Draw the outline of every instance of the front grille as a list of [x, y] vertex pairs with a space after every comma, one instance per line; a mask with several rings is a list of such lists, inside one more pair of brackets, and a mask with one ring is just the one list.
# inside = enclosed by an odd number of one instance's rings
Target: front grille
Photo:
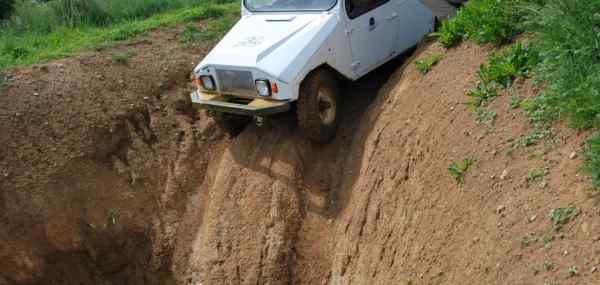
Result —
[[253, 77], [251, 71], [226, 70], [218, 69], [216, 71], [217, 79], [220, 90], [222, 93], [238, 95], [255, 96], [256, 94]]

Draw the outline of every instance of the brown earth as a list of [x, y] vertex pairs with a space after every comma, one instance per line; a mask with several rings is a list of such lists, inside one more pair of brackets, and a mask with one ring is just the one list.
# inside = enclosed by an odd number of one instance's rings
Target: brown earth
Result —
[[[510, 93], [533, 97], [540, 88], [524, 80], [491, 104], [498, 115], [492, 123], [477, 123], [475, 112], [465, 105], [467, 92], [475, 83], [477, 70], [492, 48], [465, 44], [450, 51], [432, 43], [422, 45], [413, 57], [388, 64], [358, 82], [345, 84], [340, 129], [333, 143], [316, 146], [300, 136], [291, 114], [274, 118], [267, 128], [249, 126], [238, 135], [230, 136], [189, 105], [188, 73], [211, 44], [182, 47], [177, 42], [179, 27], [160, 31], [114, 49], [16, 70], [9, 88], [0, 95], [0, 211], [0, 285], [9, 284], [536, 284], [558, 280], [561, 284], [600, 284], [600, 273], [592, 269], [600, 265], [600, 213], [586, 193], [590, 179], [578, 170], [582, 162], [570, 153], [580, 150], [586, 134], [556, 125], [553, 138], [528, 147], [511, 147], [532, 129], [521, 110], [510, 108]], [[556, 233], [548, 214], [553, 208], [575, 206], [582, 212]], [[414, 69], [413, 59], [436, 51], [446, 56], [427, 76]], [[460, 184], [447, 171], [449, 163], [468, 157], [476, 161]], [[549, 167], [544, 181], [527, 182], [527, 174], [536, 167]], [[126, 66], [112, 63], [110, 53], [135, 51]], [[579, 273], [570, 277], [566, 269], [576, 265]], [[553, 262], [552, 268], [544, 268], [544, 261]]]

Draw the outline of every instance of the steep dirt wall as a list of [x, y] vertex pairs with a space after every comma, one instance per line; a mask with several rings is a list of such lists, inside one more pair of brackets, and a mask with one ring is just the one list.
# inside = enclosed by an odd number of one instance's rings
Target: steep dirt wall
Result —
[[[170, 267], [176, 231], [187, 199], [202, 182], [209, 161], [218, 158], [227, 139], [225, 134], [200, 113], [192, 109], [189, 100], [189, 72], [198, 57], [207, 51], [208, 44], [183, 47], [178, 42], [179, 27], [154, 33], [125, 45], [95, 53], [12, 71], [9, 87], [1, 91], [0, 146], [0, 284], [109, 284], [173, 284]], [[124, 65], [113, 62], [112, 55], [116, 53], [128, 54], [128, 62]]]

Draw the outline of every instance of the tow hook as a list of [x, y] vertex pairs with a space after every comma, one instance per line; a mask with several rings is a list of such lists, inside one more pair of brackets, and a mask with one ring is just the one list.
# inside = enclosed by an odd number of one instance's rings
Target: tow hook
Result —
[[263, 127], [265, 123], [266, 119], [265, 117], [261, 116], [254, 116], [253, 118], [256, 125], [257, 126], [259, 127]]

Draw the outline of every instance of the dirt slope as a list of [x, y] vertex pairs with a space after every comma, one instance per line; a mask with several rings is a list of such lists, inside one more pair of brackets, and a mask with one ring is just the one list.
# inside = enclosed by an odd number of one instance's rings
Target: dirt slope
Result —
[[[475, 84], [475, 72], [485, 60], [489, 49], [467, 44], [447, 52], [437, 45], [422, 47], [415, 57], [432, 52], [446, 52], [446, 57], [429, 75], [421, 76], [410, 62], [394, 73], [372, 103], [373, 93], [380, 86], [372, 78], [390, 75], [385, 70], [346, 88], [349, 100], [339, 135], [332, 144], [325, 146], [312, 145], [297, 135], [284, 118], [275, 122], [277, 126], [267, 131], [250, 128], [243, 132], [227, 150], [222, 161], [216, 164], [214, 177], [206, 187], [210, 193], [203, 218], [195, 232], [188, 272], [195, 277], [189, 280], [209, 284], [539, 284], [556, 280], [564, 284], [594, 284], [600, 281], [598, 274], [591, 272], [598, 263], [598, 212], [584, 191], [590, 182], [578, 172], [579, 160], [568, 158], [572, 152], [578, 150], [585, 135], [557, 126], [554, 143], [513, 149], [511, 156], [506, 155], [513, 140], [530, 132], [530, 127], [521, 111], [509, 109], [509, 95], [501, 96], [491, 107], [499, 114], [493, 125], [477, 124], [473, 111], [463, 104], [467, 99], [465, 92]], [[575, 206], [582, 212], [559, 233], [554, 233], [552, 223], [547, 216], [552, 208]], [[447, 173], [448, 164], [470, 156], [477, 161], [461, 185]], [[541, 165], [549, 168], [545, 186], [526, 181], [528, 172]], [[521, 82], [515, 90], [526, 97], [537, 93], [536, 87]], [[579, 274], [570, 278], [567, 268], [577, 266]], [[545, 246], [543, 237], [555, 235], [554, 240]], [[544, 261], [554, 264], [551, 269], [544, 269]]]
[[[493, 124], [477, 124], [474, 112], [464, 105], [466, 91], [475, 84], [475, 73], [490, 49], [467, 44], [447, 51], [436, 44], [424, 44], [405, 64], [399, 59], [357, 82], [346, 84], [340, 130], [332, 144], [314, 145], [300, 136], [292, 116], [277, 116], [267, 128], [248, 127], [232, 138], [189, 106], [188, 71], [210, 44], [182, 48], [177, 42], [178, 28], [157, 32], [131, 44], [97, 53], [15, 71], [12, 85], [0, 95], [0, 208], [0, 284], [473, 284], [541, 284], [555, 280], [563, 284], [600, 284], [600, 274], [592, 269], [600, 264], [600, 213], [583, 190], [590, 185], [587, 177], [577, 172], [581, 160], [569, 156], [580, 148], [585, 135], [557, 125], [554, 142], [512, 149], [511, 144], [531, 130], [522, 111], [510, 109], [508, 93], [498, 98], [491, 107], [498, 115]], [[581, 212], [556, 233], [548, 216], [551, 209], [573, 205]], [[414, 69], [413, 59], [432, 52], [443, 52], [446, 57], [425, 77]], [[448, 164], [467, 157], [476, 159], [461, 185], [448, 174]], [[527, 182], [527, 174], [536, 167], [549, 167], [544, 182]], [[135, 51], [127, 66], [111, 63], [110, 53]], [[528, 82], [520, 82], [513, 92], [532, 97], [539, 90]], [[577, 275], [569, 276], [566, 268], [577, 266]]]

